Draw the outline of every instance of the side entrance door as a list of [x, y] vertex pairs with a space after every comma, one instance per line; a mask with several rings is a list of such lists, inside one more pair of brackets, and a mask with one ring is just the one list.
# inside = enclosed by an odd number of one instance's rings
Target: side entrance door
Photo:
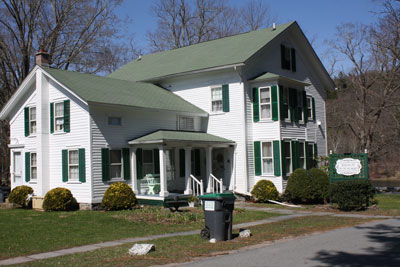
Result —
[[14, 152], [13, 155], [13, 187], [22, 185], [23, 184], [22, 177], [22, 161], [21, 152]]

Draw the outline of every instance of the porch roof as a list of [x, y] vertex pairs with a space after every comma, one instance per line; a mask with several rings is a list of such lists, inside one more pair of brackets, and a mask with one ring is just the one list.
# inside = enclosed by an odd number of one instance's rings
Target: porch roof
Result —
[[275, 81], [282, 82], [288, 82], [293, 83], [297, 85], [304, 86], [309, 86], [312, 84], [305, 82], [290, 78], [284, 76], [269, 72], [266, 72], [256, 77], [251, 80], [248, 81], [252, 82], [269, 81], [277, 80]]
[[170, 142], [180, 142], [207, 143], [230, 144], [235, 144], [234, 141], [217, 136], [211, 134], [200, 132], [177, 131], [171, 130], [159, 130], [157, 131], [138, 138], [132, 140], [127, 143], [132, 145], [137, 144], [145, 144]]

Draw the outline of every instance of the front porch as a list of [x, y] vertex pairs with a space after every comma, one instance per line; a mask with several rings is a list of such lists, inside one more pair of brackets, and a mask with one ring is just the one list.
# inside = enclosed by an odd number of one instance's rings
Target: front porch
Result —
[[232, 179], [234, 172], [234, 160], [235, 142], [211, 134], [196, 132], [169, 131], [160, 130], [133, 140], [129, 142], [131, 154], [132, 178], [132, 187], [139, 201], [144, 204], [157, 204], [162, 205], [165, 200], [170, 200], [178, 197], [194, 195], [197, 196], [206, 193], [222, 192], [233, 188]]

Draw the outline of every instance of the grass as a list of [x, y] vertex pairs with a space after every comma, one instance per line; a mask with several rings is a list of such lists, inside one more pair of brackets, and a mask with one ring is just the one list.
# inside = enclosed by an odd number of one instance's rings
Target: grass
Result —
[[127, 251], [134, 244], [127, 244], [115, 247], [100, 249], [93, 251], [26, 263], [19, 266], [127, 266], [147, 266], [189, 261], [196, 257], [208, 256], [212, 255], [229, 253], [228, 251], [283, 238], [299, 236], [316, 232], [331, 230], [337, 228], [350, 226], [370, 221], [372, 219], [349, 218], [345, 218], [325, 216], [309, 216], [256, 226], [250, 228], [253, 234], [252, 238], [238, 238], [228, 241], [211, 244], [207, 241], [202, 240], [199, 235], [183, 236], [152, 240], [156, 247], [156, 251], [144, 256], [129, 256]]
[[[93, 211], [58, 212], [44, 212], [21, 209], [13, 209], [9, 210], [0, 210], [0, 259], [57, 250], [60, 249], [120, 239], [199, 229], [204, 226], [203, 213], [200, 209], [194, 209], [189, 212], [172, 213], [166, 209], [141, 209], [129, 211], [117, 211], [113, 212]], [[279, 215], [277, 214], [254, 211], [246, 211], [239, 209], [234, 212], [234, 223], [259, 220]]]

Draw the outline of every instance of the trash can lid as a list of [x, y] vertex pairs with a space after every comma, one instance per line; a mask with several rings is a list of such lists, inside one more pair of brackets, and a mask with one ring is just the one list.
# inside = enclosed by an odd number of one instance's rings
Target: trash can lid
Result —
[[200, 199], [205, 198], [235, 198], [234, 194], [229, 192], [227, 193], [221, 193], [207, 194], [199, 196]]

